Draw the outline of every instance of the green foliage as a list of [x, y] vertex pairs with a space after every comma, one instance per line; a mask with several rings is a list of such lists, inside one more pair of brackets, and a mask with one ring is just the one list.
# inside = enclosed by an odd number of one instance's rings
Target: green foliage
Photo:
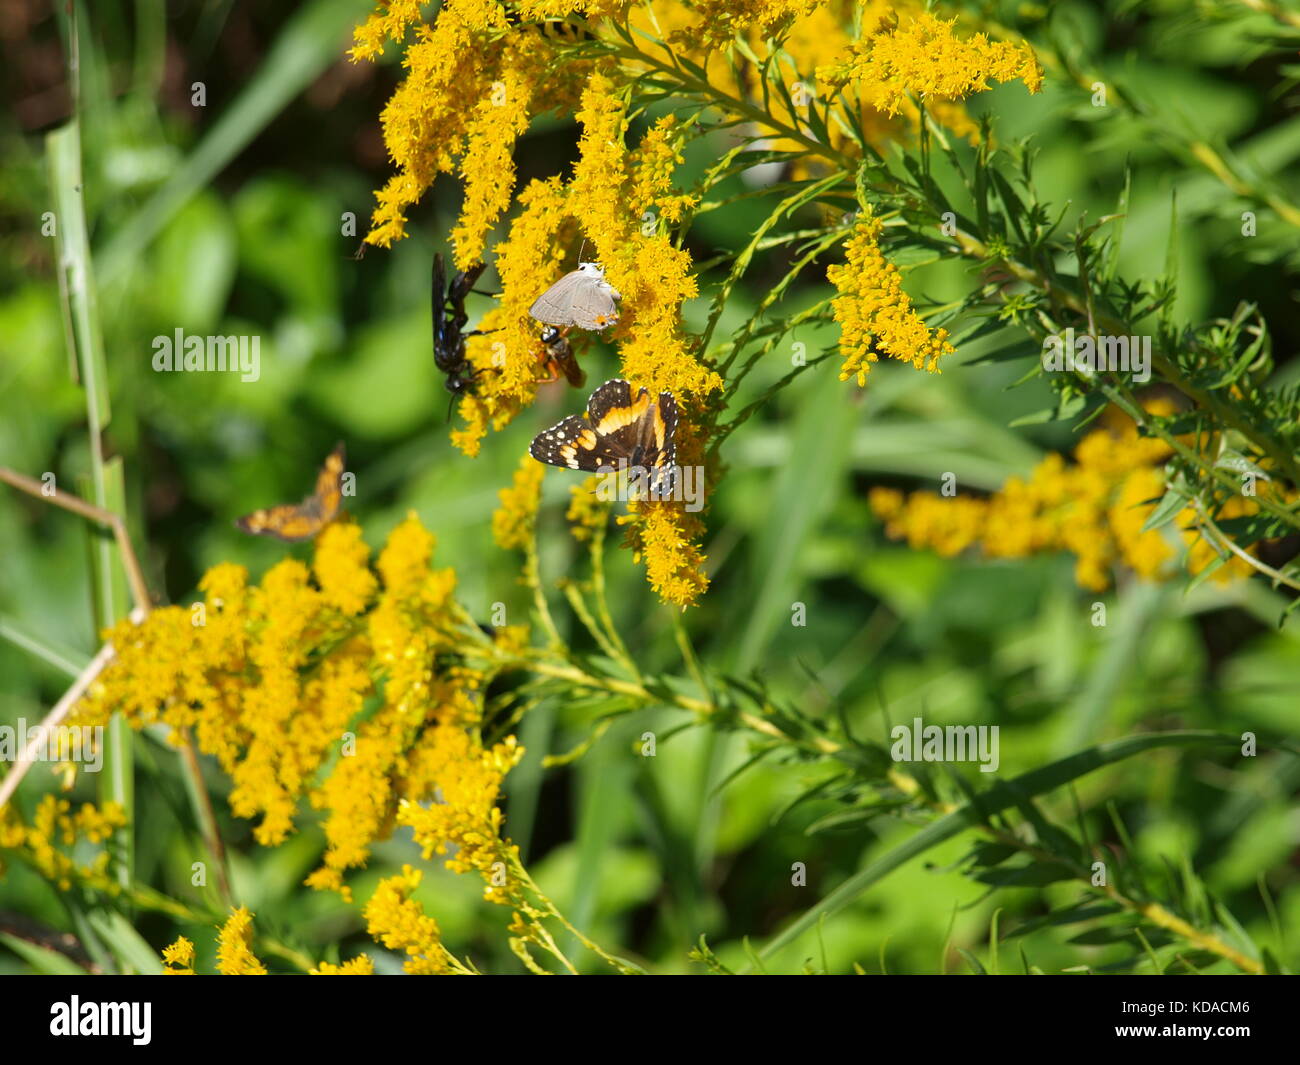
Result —
[[[797, 154], [750, 144], [686, 158], [681, 184], [708, 186], [690, 238], [707, 296], [683, 312], [729, 385], [714, 447], [731, 469], [710, 513], [711, 594], [684, 619], [656, 606], [625, 556], [608, 552], [604, 595], [637, 677], [569, 611], [556, 616], [582, 678], [494, 694], [529, 755], [508, 781], [507, 824], [534, 876], [576, 926], [655, 972], [1281, 972], [1299, 967], [1300, 878], [1293, 867], [1297, 630], [1294, 559], [1250, 583], [1122, 584], [1102, 597], [1078, 592], [1065, 559], [946, 560], [887, 542], [864, 502], [869, 483], [933, 484], [945, 471], [982, 490], [1024, 473], [1112, 403], [1175, 449], [1150, 529], [1194, 506], [1223, 542], [1283, 539], [1300, 529], [1297, 506], [1262, 499], [1260, 515], [1211, 521], [1247, 471], [1300, 485], [1300, 338], [1291, 309], [1300, 261], [1300, 121], [1282, 104], [1298, 83], [1296, 26], [1240, 3], [1095, 4], [966, 4], [972, 24], [1029, 38], [1050, 66], [1042, 101], [1002, 87], [973, 105], [996, 134], [971, 147], [924, 116], [916, 145], [873, 157], [861, 172], [745, 186], [741, 173]], [[447, 447], [443, 397], [428, 348], [427, 263], [453, 217], [446, 198], [416, 216], [412, 240], [358, 260], [338, 221], [345, 210], [363, 220], [384, 168], [369, 142], [382, 89], [337, 61], [341, 35], [369, 4], [318, 0], [249, 15], [260, 58], [244, 76], [210, 77], [210, 115], [159, 97], [162, 37], [193, 42], [185, 67], [198, 80], [220, 29], [192, 11], [135, 34], [116, 23], [82, 25], [83, 176], [44, 131], [4, 118], [4, 294], [0, 299], [0, 457], [36, 477], [44, 469], [126, 514], [151, 588], [186, 602], [206, 566], [235, 559], [259, 573], [285, 553], [281, 545], [239, 537], [230, 520], [255, 506], [302, 496], [308, 472], [340, 437], [366, 486], [367, 536], [376, 545], [410, 508], [422, 514], [476, 617], [500, 602], [521, 619], [532, 602], [488, 539], [489, 516], [536, 424], [521, 418], [470, 463]], [[210, 928], [224, 916], [215, 890], [192, 891], [186, 874], [208, 830], [175, 750], [149, 732], [136, 739], [135, 785], [134, 890], [111, 904], [64, 895], [17, 863], [0, 880], [0, 909], [78, 938], [82, 955], [0, 922], [0, 972], [155, 971], [158, 948], [184, 932], [210, 963]], [[98, 645], [97, 632], [115, 611], [89, 613], [86, 594], [118, 574], [111, 540], [4, 487], [0, 504], [6, 564], [0, 578], [0, 723], [40, 720]], [[825, 269], [850, 226], [822, 226], [819, 207], [850, 213], [868, 202], [885, 224], [884, 248], [931, 322], [952, 329], [960, 353], [937, 379], [882, 362], [859, 403], [837, 376]], [[355, 911], [300, 886], [324, 845], [316, 823], [280, 849], [259, 849], [209, 777], [236, 896], [255, 909], [278, 961], [374, 955], [382, 972], [400, 962], [368, 941]], [[1155, 379], [1192, 401], [1171, 415], [1145, 413], [1132, 374], [1044, 375], [1040, 341], [1068, 329], [1153, 337]], [[149, 371], [150, 338], [175, 329], [263, 337], [261, 384], [173, 381]], [[483, 972], [520, 969], [477, 886], [431, 863], [417, 897]], [[1002, 770], [899, 764], [890, 757], [890, 727], [914, 719], [1002, 728]], [[647, 105], [691, 99], [678, 115], [708, 125], [708, 77], [679, 56], [649, 68], [638, 89]], [[542, 575], [576, 572], [583, 563], [559, 521], [568, 493], [549, 481], [539, 537]], [[40, 237], [40, 215], [84, 182], [87, 232]], [[411, 857], [397, 839], [381, 845], [355, 888], [360, 897]], [[69, 257], [98, 277], [98, 308], [60, 295]], [[806, 130], [776, 131], [825, 156], [829, 104], [813, 102]], [[56, 782], [38, 766], [16, 800], [26, 813]], [[763, 93], [789, 93], [779, 62], [765, 61]], [[551, 153], [539, 134], [519, 154], [539, 168]], [[326, 105], [326, 88], [353, 75], [360, 87]], [[1259, 758], [1238, 758], [1244, 732], [1260, 736]], [[587, 969], [600, 964], [575, 938], [564, 946]], [[1094, 600], [1106, 603], [1112, 627], [1087, 623]], [[113, 755], [130, 768], [128, 735], [113, 735]], [[1242, 211], [1255, 212], [1258, 236], [1241, 239]], [[645, 731], [658, 739], [653, 759], [636, 753]], [[1213, 460], [1184, 439], [1220, 441]], [[1089, 102], [1095, 81], [1109, 90], [1105, 109]], [[54, 55], [53, 24], [34, 43]]]

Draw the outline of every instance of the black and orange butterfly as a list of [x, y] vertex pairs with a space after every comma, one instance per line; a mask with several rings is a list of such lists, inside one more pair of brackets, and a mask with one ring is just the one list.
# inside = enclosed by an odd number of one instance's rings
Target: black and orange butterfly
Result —
[[248, 534], [272, 536], [287, 542], [297, 542], [311, 539], [336, 518], [340, 510], [342, 498], [342, 482], [346, 460], [344, 444], [340, 442], [326, 459], [317, 477], [315, 491], [299, 504], [282, 504], [258, 510], [236, 520], [235, 526]]
[[656, 491], [667, 492], [671, 490], [675, 473], [675, 433], [678, 417], [677, 405], [672, 393], [660, 392], [657, 399], [642, 387], [634, 399], [629, 383], [621, 379], [611, 379], [592, 392], [585, 416], [572, 415], [540, 434], [531, 443], [530, 454], [543, 463], [590, 472], [606, 472], [619, 469], [640, 468], [646, 470]]

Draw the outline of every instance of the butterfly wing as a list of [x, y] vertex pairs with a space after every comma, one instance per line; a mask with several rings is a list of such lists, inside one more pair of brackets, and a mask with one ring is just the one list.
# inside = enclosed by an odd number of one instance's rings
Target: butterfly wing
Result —
[[313, 499], [318, 501], [322, 524], [327, 524], [337, 516], [341, 507], [342, 493], [342, 478], [345, 471], [346, 461], [345, 446], [341, 441], [326, 459], [318, 475]]
[[649, 393], [641, 388], [633, 398], [630, 385], [625, 380], [615, 379], [604, 383], [589, 399], [588, 418], [600, 438], [602, 447], [609, 453], [615, 466], [621, 458], [630, 466], [648, 465], [645, 436], [657, 410]]
[[584, 418], [576, 415], [570, 415], [554, 426], [535, 437], [530, 446], [530, 454], [541, 462], [571, 469], [595, 472], [602, 464], [598, 460], [599, 440]]
[[560, 326], [568, 326], [574, 324], [572, 313], [573, 294], [578, 283], [584, 276], [581, 272], [575, 270], [565, 275], [538, 297], [530, 308], [529, 313], [534, 319], [545, 324]]
[[283, 504], [255, 511], [236, 520], [235, 524], [241, 531], [254, 535], [269, 535], [287, 542], [299, 542], [312, 538], [339, 513], [342, 496], [342, 478], [346, 461], [344, 445], [340, 442], [327, 458], [318, 475], [315, 492], [298, 504]]
[[571, 323], [582, 329], [592, 331], [600, 331], [617, 323], [619, 316], [615, 300], [616, 293], [603, 279], [580, 273], [579, 282], [575, 287], [571, 297], [570, 309]]
[[671, 492], [675, 474], [675, 434], [678, 418], [677, 404], [670, 393], [660, 393], [656, 402], [645, 389], [639, 389], [634, 399], [629, 382], [613, 378], [601, 385], [590, 397], [585, 417], [570, 416], [534, 439], [530, 451], [534, 458], [553, 465], [592, 472], [635, 467], [649, 471], [651, 490], [660, 497]]
[[651, 409], [650, 416], [642, 422], [642, 464], [652, 470], [651, 485], [656, 494], [665, 495], [672, 491], [676, 471], [675, 438], [678, 416], [676, 401], [672, 393], [659, 393], [658, 401]]
[[315, 498], [312, 497], [300, 504], [283, 504], [255, 511], [236, 520], [235, 524], [241, 531], [254, 535], [268, 535], [287, 542], [300, 542], [311, 538], [317, 534], [324, 524], [321, 520]]

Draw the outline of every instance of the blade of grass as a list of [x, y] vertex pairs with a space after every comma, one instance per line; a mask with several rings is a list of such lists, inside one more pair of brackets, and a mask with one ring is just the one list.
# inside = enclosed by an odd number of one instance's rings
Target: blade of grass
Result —
[[794, 461], [784, 464], [771, 490], [770, 505], [765, 512], [772, 520], [763, 523], [755, 537], [753, 566], [758, 590], [736, 652], [734, 671], [744, 676], [755, 666], [784, 618], [788, 623], [792, 602], [798, 599], [796, 562], [805, 555], [804, 545], [830, 506], [847, 465], [855, 421], [860, 409], [851, 402], [844, 385], [834, 375], [826, 374], [807, 397], [793, 431], [790, 449]]
[[22, 625], [6, 615], [0, 615], [0, 638], [5, 640], [39, 658], [68, 676], [75, 679], [88, 661], [85, 656], [71, 648], [31, 633]]
[[[617, 803], [611, 801], [610, 794], [622, 794], [627, 784], [626, 759], [614, 758], [614, 752], [621, 746], [626, 749], [629, 736], [626, 728], [616, 726], [603, 741], [595, 745], [576, 766], [578, 790], [577, 855], [574, 887], [567, 914], [571, 923], [581, 929], [591, 929], [603, 879], [601, 875], [602, 860], [615, 843]], [[574, 960], [583, 952], [576, 934], [569, 933], [563, 947], [564, 953]]]
[[0, 932], [0, 942], [26, 961], [38, 975], [86, 975], [87, 970], [64, 955], [52, 950], [27, 941], [5, 932]]
[[927, 826], [902, 845], [860, 870], [771, 939], [758, 955], [767, 959], [815, 926], [823, 914], [830, 916], [842, 910], [878, 881], [916, 856], [999, 813], [1103, 767], [1148, 751], [1166, 747], [1239, 748], [1240, 738], [1212, 732], [1191, 730], [1128, 737], [1089, 748], [1008, 781], [1000, 782], [978, 797], [978, 803], [968, 803]]
[[[94, 505], [123, 519], [125, 498], [121, 459], [104, 460], [104, 432], [111, 418], [107, 371], [96, 297], [96, 288], [84, 205], [79, 118], [46, 136], [46, 145], [50, 184], [56, 209], [58, 262], [76, 349], [76, 366], [85, 395], [90, 458], [89, 497]], [[119, 802], [126, 814], [126, 823], [115, 831], [107, 846], [114, 857], [114, 872], [120, 886], [128, 889], [132, 879], [133, 851], [132, 734], [118, 714], [110, 719], [104, 746], [105, 775], [100, 778], [101, 801]], [[116, 550], [112, 538], [95, 529], [91, 546], [91, 569], [96, 629], [106, 629], [130, 611], [123, 570], [124, 560]], [[78, 77], [77, 52], [78, 28], [74, 25], [69, 35], [69, 76], [75, 86]]]
[[1089, 670], [1087, 685], [1066, 718], [1066, 731], [1058, 747], [1059, 752], [1076, 749], [1094, 740], [1102, 729], [1107, 711], [1114, 703], [1138, 661], [1138, 649], [1153, 624], [1166, 614], [1166, 609], [1173, 596], [1174, 586], [1138, 581], [1129, 587], [1114, 611], [1118, 619], [1097, 663]]

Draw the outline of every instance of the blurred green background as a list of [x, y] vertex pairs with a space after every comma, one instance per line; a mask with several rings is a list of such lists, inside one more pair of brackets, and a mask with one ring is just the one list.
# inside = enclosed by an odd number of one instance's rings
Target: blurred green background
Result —
[[[489, 516], [531, 436], [582, 402], [560, 383], [471, 461], [448, 446], [445, 392], [431, 360], [427, 277], [457, 215], [457, 184], [445, 178], [413, 214], [409, 240], [352, 258], [387, 167], [377, 116], [401, 73], [393, 61], [353, 65], [341, 57], [370, 0], [119, 2], [80, 5], [84, 174], [113, 408], [107, 441], [125, 461], [129, 519], [151, 589], [166, 602], [188, 602], [205, 567], [237, 560], [257, 576], [287, 552], [306, 558], [308, 549], [238, 535], [231, 521], [252, 508], [303, 497], [334, 441], [345, 439], [359, 492], [351, 507], [373, 546], [412, 508], [438, 536], [437, 562], [457, 568], [462, 601], [480, 617], [502, 600], [514, 622], [528, 613], [515, 559], [492, 546]], [[991, 489], [1076, 439], [1070, 423], [1008, 428], [1050, 401], [1037, 382], [1011, 389], [1032, 361], [969, 365], [1016, 338], [1006, 333], [962, 348], [939, 378], [881, 364], [863, 393], [837, 380], [832, 361], [803, 376], [726, 444], [729, 474], [708, 512], [711, 592], [685, 621], [708, 668], [743, 676], [759, 671], [773, 693], [816, 715], [842, 711], [861, 734], [884, 739], [888, 720], [1002, 725], [1002, 773], [1012, 776], [1089, 744], [1149, 727], [1293, 732], [1299, 703], [1300, 627], [1275, 625], [1285, 600], [1262, 584], [1157, 587], [1127, 582], [1100, 598], [1076, 588], [1068, 557], [1009, 562], [941, 559], [886, 541], [864, 500], [871, 484], [930, 487], [949, 470], [966, 490]], [[835, 807], [815, 799], [789, 806], [818, 780], [818, 769], [762, 764], [719, 787], [748, 756], [744, 738], [691, 728], [661, 741], [656, 759], [636, 757], [633, 741], [648, 729], [664, 737], [683, 717], [654, 712], [616, 727], [573, 767], [542, 771], [541, 754], [567, 750], [585, 737], [592, 709], [545, 705], [520, 726], [528, 757], [508, 781], [507, 825], [537, 879], [579, 928], [661, 972], [689, 970], [686, 954], [702, 932], [725, 960], [743, 959], [742, 936], [760, 940], [916, 829], [890, 822], [819, 825]], [[1262, 210], [1257, 240], [1243, 248], [1239, 200], [1131, 116], [1092, 108], [1085, 92], [1052, 80], [1039, 98], [1010, 85], [978, 98], [1001, 139], [1035, 138], [1039, 195], [1074, 216], [1112, 211], [1129, 160], [1135, 187], [1119, 270], [1140, 279], [1162, 268], [1174, 189], [1181, 213], [1178, 317], [1195, 322], [1256, 299], [1271, 322], [1283, 380], [1296, 372], [1295, 231]], [[71, 376], [52, 242], [40, 229], [51, 203], [42, 136], [69, 117], [63, 41], [49, 2], [13, 0], [0, 15], [0, 154], [0, 464], [73, 487], [88, 468], [83, 394]], [[1083, 780], [1083, 805], [1113, 804], [1153, 877], [1186, 858], [1253, 936], [1294, 968], [1300, 944], [1277, 937], [1300, 918], [1296, 761], [1266, 754], [1248, 768], [1163, 752]], [[1176, 127], [1233, 144], [1273, 174], [1300, 156], [1300, 118], [1276, 58], [1258, 55], [1248, 22], [1193, 21], [1190, 4], [1160, 3], [1132, 16], [1086, 4], [1059, 4], [1081, 63], [1119, 79]], [[898, 871], [769, 967], [967, 972], [955, 946], [985, 958], [990, 914], [1000, 906], [1002, 925], [1078, 894], [1071, 884], [988, 896], [949, 867], [967, 847], [957, 839]], [[7, 489], [0, 492], [0, 624], [85, 660], [96, 650], [84, 522]], [[319, 958], [367, 951], [386, 972], [400, 964], [365, 936], [358, 908], [299, 886], [323, 850], [313, 812], [288, 844], [266, 851], [218, 804], [239, 896], [264, 928]], [[186, 898], [194, 846], [175, 752], [149, 737], [137, 743], [137, 878]], [[487, 971], [517, 971], [502, 931], [507, 915], [479, 901], [480, 885], [429, 863], [420, 896], [452, 947]], [[608, 567], [614, 615], [647, 671], [682, 672], [669, 619], [624, 551]], [[261, 336], [261, 379], [151, 372], [153, 336], [185, 333]], [[67, 686], [67, 677], [9, 640], [0, 640], [0, 722], [38, 721]], [[60, 895], [15, 862], [0, 881], [0, 928], [24, 918], [61, 930], [72, 926]], [[546, 118], [518, 146], [520, 182], [564, 170], [577, 151], [572, 121]], [[741, 245], [771, 205], [760, 198], [702, 217], [688, 244], [698, 260]], [[1067, 946], [1070, 931], [1046, 929], [1023, 940], [1029, 960], [1047, 970], [1122, 960], [1123, 945]], [[562, 519], [570, 478], [551, 471], [542, 522], [543, 574], [555, 579], [576, 562]], [[354, 883], [358, 899], [416, 854], [406, 831], [382, 845]], [[734, 331], [788, 263], [777, 255], [752, 271], [718, 332]], [[908, 288], [939, 302], [960, 297], [972, 280], [955, 262], [914, 272]], [[213, 933], [138, 914], [134, 926], [155, 950], [184, 932], [211, 964]], [[16, 800], [27, 814], [57, 782], [38, 766]], [[583, 359], [591, 382], [614, 375], [615, 353], [595, 343]], [[781, 305], [791, 311], [826, 295], [820, 270]], [[747, 380], [741, 403], [789, 370], [783, 357]], [[686, 188], [717, 150], [696, 144], [677, 180]], [[800, 331], [810, 356], [835, 343], [835, 328]], [[0, 946], [0, 971], [31, 971], [22, 959]], [[1088, 624], [1095, 599], [1109, 604], [1110, 626]], [[688, 327], [703, 325], [704, 298], [686, 308]], [[808, 887], [791, 885], [791, 863], [807, 864]], [[806, 604], [807, 626], [790, 625], [792, 603]], [[358, 236], [343, 235], [345, 212], [355, 214]], [[490, 305], [472, 296], [471, 322]]]

